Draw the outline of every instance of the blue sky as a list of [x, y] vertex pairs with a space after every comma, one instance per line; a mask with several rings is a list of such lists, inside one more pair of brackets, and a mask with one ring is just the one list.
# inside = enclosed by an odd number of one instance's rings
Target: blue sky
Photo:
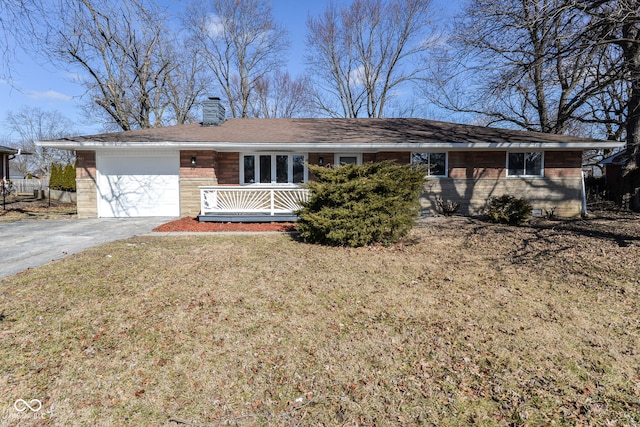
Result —
[[[23, 53], [18, 52], [13, 63], [12, 84], [0, 79], [0, 138], [5, 142], [11, 142], [5, 120], [7, 112], [20, 110], [23, 106], [38, 107], [44, 110], [56, 110], [75, 122], [79, 134], [88, 134], [98, 132], [98, 128], [84, 119], [79, 110], [80, 98], [83, 94], [83, 87], [73, 83], [72, 76], [49, 65], [43, 65]], [[323, 11], [329, 0], [272, 0], [272, 7], [275, 19], [282, 23], [287, 29], [291, 45], [288, 55], [289, 60], [288, 69], [293, 76], [303, 72], [303, 66], [306, 36], [306, 21], [308, 15], [317, 15]], [[447, 15], [457, 12], [462, 0], [434, 0], [434, 9], [439, 9]], [[334, 0], [338, 3], [347, 3], [349, 0]]]

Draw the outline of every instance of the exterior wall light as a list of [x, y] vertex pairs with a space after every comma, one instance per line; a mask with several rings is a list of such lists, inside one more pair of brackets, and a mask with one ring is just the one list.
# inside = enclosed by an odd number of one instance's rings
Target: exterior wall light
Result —
[[191, 166], [194, 167], [196, 166], [196, 158], [197, 157], [193, 156], [191, 158]]
[[318, 164], [319, 166], [323, 166], [324, 160], [323, 162], [323, 158], [321, 155], [318, 160]]

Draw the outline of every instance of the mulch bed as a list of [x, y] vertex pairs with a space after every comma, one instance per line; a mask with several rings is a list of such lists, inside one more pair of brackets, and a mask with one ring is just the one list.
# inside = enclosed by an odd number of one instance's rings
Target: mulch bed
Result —
[[228, 223], [206, 222], [199, 222], [196, 218], [186, 217], [158, 226], [152, 230], [156, 232], [290, 232], [295, 231], [295, 224], [291, 223]]

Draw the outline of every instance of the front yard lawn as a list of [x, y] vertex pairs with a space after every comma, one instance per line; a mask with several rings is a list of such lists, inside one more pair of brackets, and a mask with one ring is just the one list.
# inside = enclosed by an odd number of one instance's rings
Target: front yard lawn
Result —
[[[558, 222], [532, 227], [507, 227], [458, 218], [425, 222], [402, 244], [390, 247], [336, 248], [305, 245], [286, 235], [145, 236], [104, 245], [0, 281], [0, 421], [2, 425], [49, 423], [56, 425], [504, 425], [638, 425], [640, 421], [640, 227], [637, 217], [626, 220]], [[39, 411], [16, 411], [17, 399], [42, 401]]]

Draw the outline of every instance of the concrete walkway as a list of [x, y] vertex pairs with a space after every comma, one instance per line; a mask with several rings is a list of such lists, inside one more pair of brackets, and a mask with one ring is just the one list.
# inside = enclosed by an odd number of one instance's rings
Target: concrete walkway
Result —
[[83, 250], [109, 242], [149, 233], [158, 225], [171, 221], [176, 218], [100, 218], [96, 219], [31, 220], [25, 220], [14, 222], [0, 222], [0, 278], [12, 275]]

